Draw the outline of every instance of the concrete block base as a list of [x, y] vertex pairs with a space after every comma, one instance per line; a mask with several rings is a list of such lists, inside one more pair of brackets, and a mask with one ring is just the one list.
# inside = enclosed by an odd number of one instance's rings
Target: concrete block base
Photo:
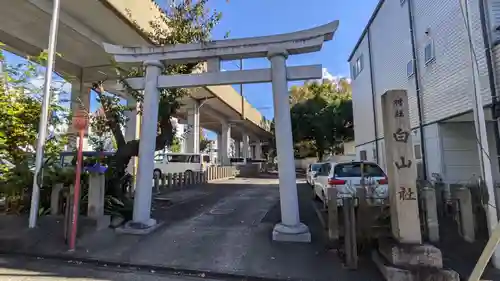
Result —
[[149, 234], [153, 232], [160, 227], [163, 223], [164, 222], [161, 222], [157, 223], [155, 219], [150, 219], [147, 223], [143, 223], [130, 221], [126, 223], [122, 226], [115, 229], [115, 232], [120, 234], [141, 235], [145, 235]]
[[383, 258], [377, 251], [372, 251], [372, 258], [374, 262], [384, 277], [385, 280], [390, 281], [461, 281], [458, 273], [452, 270], [445, 269], [429, 268], [420, 268], [406, 269], [400, 268], [386, 264]]
[[459, 281], [460, 277], [458, 273], [452, 270], [441, 268], [443, 267], [441, 251], [433, 245], [408, 245], [400, 244], [392, 240], [380, 240], [378, 251], [374, 250], [372, 253], [372, 259], [386, 280], [403, 281], [432, 281], [436, 280], [443, 281]]
[[441, 250], [432, 245], [425, 244], [417, 245], [400, 244], [393, 240], [389, 239], [379, 239], [379, 253], [391, 264], [397, 266], [409, 267], [418, 266], [422, 266], [436, 268], [443, 268], [442, 255]]
[[304, 224], [300, 223], [295, 226], [288, 226], [281, 223], [275, 225], [273, 230], [272, 237], [273, 241], [288, 242], [294, 242], [311, 243], [311, 235], [308, 227]]

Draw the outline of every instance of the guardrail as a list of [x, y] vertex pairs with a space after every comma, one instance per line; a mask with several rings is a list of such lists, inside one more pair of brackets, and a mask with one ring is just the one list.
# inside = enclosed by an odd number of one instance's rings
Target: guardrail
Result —
[[230, 178], [236, 176], [237, 171], [235, 167], [229, 166], [212, 166], [214, 167], [209, 167], [203, 172], [194, 172], [190, 171], [183, 173], [171, 173], [163, 174], [159, 177], [153, 177], [154, 184], [153, 185], [153, 191], [157, 193], [167, 190], [172, 189], [178, 189], [196, 185], [210, 182], [211, 181]]

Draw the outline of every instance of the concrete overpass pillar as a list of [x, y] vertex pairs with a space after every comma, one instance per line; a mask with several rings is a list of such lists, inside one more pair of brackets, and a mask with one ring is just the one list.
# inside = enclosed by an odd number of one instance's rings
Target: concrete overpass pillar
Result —
[[256, 144], [255, 145], [255, 157], [253, 158], [257, 159], [261, 159], [262, 157], [262, 146], [260, 140], [257, 140]]
[[218, 133], [217, 136], [217, 162], [222, 165], [223, 158], [222, 153], [223, 150], [222, 145], [223, 144], [222, 137], [222, 133]]
[[[76, 80], [71, 83], [71, 113], [74, 114], [81, 110], [87, 113], [91, 113], [90, 110], [90, 100], [91, 96], [90, 92], [90, 88], [85, 86], [80, 80]], [[68, 141], [68, 150], [76, 150], [78, 141], [78, 132], [75, 131], [71, 125], [68, 130], [69, 134]], [[88, 126], [85, 131], [85, 136], [88, 137]], [[84, 139], [84, 145], [86, 143]]]
[[157, 124], [159, 105], [159, 91], [157, 87], [157, 81], [163, 66], [160, 61], [147, 61], [143, 63], [146, 67], [145, 86], [145, 91], [143, 105], [143, 118], [144, 122], [141, 122], [139, 152], [139, 160], [137, 174], [136, 187], [134, 197], [134, 202], [133, 217], [132, 221], [127, 224], [125, 227], [143, 233], [147, 233], [152, 230], [156, 224], [155, 220], [151, 218], [152, 180], [154, 164], [155, 145], [157, 132]]
[[244, 162], [246, 165], [247, 161], [247, 158], [250, 158], [250, 153], [249, 140], [249, 136], [247, 133], [243, 133], [242, 137], [243, 139], [243, 148], [242, 157], [244, 158]]
[[240, 158], [241, 156], [241, 142], [239, 140], [235, 140], [235, 156], [236, 158]]
[[271, 69], [273, 98], [274, 106], [276, 144], [278, 155], [279, 186], [281, 214], [281, 222], [275, 225], [272, 236], [274, 241], [286, 241], [307, 242], [311, 242], [311, 235], [307, 226], [300, 222], [298, 203], [298, 198], [294, 157], [290, 110], [286, 68], [286, 60], [288, 56], [286, 50], [272, 50], [268, 52], [268, 57], [271, 62]]
[[223, 122], [222, 124], [221, 149], [221, 157], [222, 155], [221, 161], [222, 159], [221, 164], [225, 166], [231, 165], [230, 164], [230, 158], [229, 160], [230, 154], [230, 144], [231, 126], [232, 125], [227, 122]]
[[[127, 106], [132, 110], [124, 112], [127, 118], [125, 133], [125, 140], [128, 142], [139, 138], [140, 124], [140, 115], [138, 115], [138, 110], [139, 105], [135, 99], [130, 96], [127, 100]], [[127, 167], [127, 173], [132, 174], [135, 180], [137, 168], [137, 157], [132, 157]]]
[[188, 110], [188, 116], [187, 120], [188, 124], [188, 130], [190, 130], [186, 137], [187, 153], [199, 153], [200, 137], [199, 133], [200, 133], [199, 107], [199, 101], [193, 101]]

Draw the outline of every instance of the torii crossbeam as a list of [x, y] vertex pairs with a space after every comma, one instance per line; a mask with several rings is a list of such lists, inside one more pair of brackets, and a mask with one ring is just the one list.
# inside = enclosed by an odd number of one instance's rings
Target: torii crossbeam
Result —
[[[132, 88], [145, 91], [143, 106], [143, 121], [141, 127], [139, 158], [134, 205], [133, 220], [126, 227], [133, 233], [141, 232], [146, 233], [154, 229], [157, 224], [150, 216], [151, 202], [151, 177], [153, 173], [154, 146], [156, 135], [156, 122], [158, 114], [159, 93], [158, 88], [196, 87], [214, 85], [272, 82], [276, 135], [279, 169], [279, 184], [281, 211], [281, 223], [277, 224], [273, 231], [273, 240], [288, 241], [311, 242], [311, 237], [308, 227], [300, 222], [293, 150], [293, 146], [287, 80], [317, 79], [322, 77], [321, 65], [286, 67], [287, 56], [319, 51], [325, 41], [331, 40], [338, 27], [339, 21], [334, 21], [325, 25], [310, 29], [286, 34], [249, 38], [211, 41], [202, 43], [182, 44], [158, 47], [129, 47], [104, 44], [105, 49], [119, 63], [146, 65], [146, 77], [130, 78], [126, 80]], [[220, 60], [227, 60], [255, 58], [266, 57], [271, 61], [271, 69], [263, 69], [220, 72]], [[160, 75], [164, 65], [202, 62], [206, 60], [208, 73], [181, 75]]]

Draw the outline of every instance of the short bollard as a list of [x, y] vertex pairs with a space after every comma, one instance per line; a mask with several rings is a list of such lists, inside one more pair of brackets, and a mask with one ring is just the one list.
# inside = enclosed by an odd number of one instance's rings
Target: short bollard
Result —
[[183, 175], [182, 173], [178, 173], [177, 175], [178, 181], [178, 187], [181, 188], [182, 188], [184, 184], [184, 180]]
[[196, 172], [195, 175], [195, 184], [200, 184], [200, 176], [201, 172]]
[[167, 177], [168, 175], [166, 174], [162, 174], [161, 179], [161, 189], [163, 189], [167, 188], [166, 183]]
[[173, 177], [172, 173], [168, 173], [167, 176], [167, 188], [170, 189], [171, 189], [173, 185], [172, 186], [173, 181]]
[[189, 174], [190, 178], [191, 185], [195, 185], [196, 183], [196, 172], [192, 172]]
[[201, 181], [202, 183], [206, 183], [207, 181], [207, 171], [203, 171], [201, 174]]
[[160, 188], [160, 177], [156, 175], [154, 177], [154, 190], [157, 194], [159, 192]]

